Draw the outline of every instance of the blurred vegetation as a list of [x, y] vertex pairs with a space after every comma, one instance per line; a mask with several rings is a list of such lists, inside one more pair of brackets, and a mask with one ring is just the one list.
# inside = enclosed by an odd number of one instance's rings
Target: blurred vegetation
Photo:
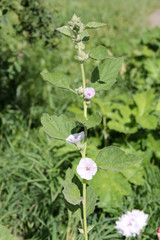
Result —
[[[156, 230], [160, 223], [159, 209], [160, 205], [160, 71], [160, 28], [148, 29], [147, 16], [156, 9], [160, 7], [159, 1], [140, 0], [138, 4], [133, 0], [101, 0], [73, 1], [63, 0], [58, 2], [51, 0], [2, 0], [0, 4], [1, 37], [0, 100], [0, 149], [1, 153], [0, 160], [0, 223], [9, 228], [12, 234], [20, 239], [44, 240], [69, 239], [83, 239], [78, 235], [76, 219], [68, 215], [61, 192], [65, 171], [70, 166], [74, 166], [81, 156], [71, 147], [48, 138], [45, 133], [41, 130], [40, 117], [45, 112], [58, 115], [65, 112], [71, 117], [81, 109], [81, 104], [75, 96], [68, 92], [54, 88], [50, 85], [43, 82], [39, 72], [45, 69], [52, 71], [56, 69], [64, 72], [70, 76], [74, 88], [79, 87], [81, 79], [79, 65], [74, 59], [75, 54], [73, 46], [67, 38], [61, 36], [55, 29], [65, 24], [70, 20], [74, 12], [81, 17], [84, 22], [93, 21], [107, 22], [107, 27], [95, 32], [90, 31], [91, 39], [87, 47], [88, 52], [95, 46], [104, 45], [113, 56], [124, 56], [124, 63], [114, 88], [109, 92], [100, 92], [93, 102], [92, 107], [92, 112], [100, 111], [103, 117], [102, 123], [94, 130], [90, 130], [90, 136], [87, 155], [94, 159], [97, 151], [106, 145], [112, 144], [120, 147], [127, 152], [141, 154], [144, 163], [118, 173], [105, 173], [100, 177], [107, 183], [102, 185], [100, 180], [93, 179], [92, 183], [99, 198], [95, 214], [89, 218], [89, 224], [95, 224], [95, 228], [90, 233], [90, 239], [123, 239], [123, 237], [117, 234], [114, 225], [119, 216], [126, 211], [137, 208], [149, 214], [150, 218], [142, 239], [156, 239]], [[89, 60], [85, 66], [87, 79], [90, 79], [91, 73], [97, 63]], [[10, 239], [7, 231], [7, 237], [2, 239]]]

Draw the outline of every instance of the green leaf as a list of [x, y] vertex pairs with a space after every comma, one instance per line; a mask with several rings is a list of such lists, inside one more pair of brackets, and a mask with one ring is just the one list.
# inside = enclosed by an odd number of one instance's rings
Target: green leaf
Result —
[[136, 164], [133, 166], [131, 166], [122, 170], [121, 173], [126, 177], [128, 181], [136, 185], [143, 185], [144, 183], [144, 177], [143, 179], [144, 173], [144, 169], [140, 164]]
[[81, 40], [85, 42], [89, 40], [90, 36], [87, 30], [85, 30], [81, 33], [80, 34]]
[[19, 238], [15, 237], [12, 235], [11, 234], [9, 230], [7, 229], [8, 228], [2, 225], [0, 225], [0, 240], [19, 240]]
[[80, 192], [77, 186], [73, 183], [68, 183], [70, 184], [65, 185], [63, 192], [64, 195], [66, 200], [70, 203], [74, 205], [79, 204], [82, 200], [83, 199], [80, 195]]
[[87, 23], [85, 28], [93, 29], [98, 28], [99, 28], [107, 25], [104, 23], [94, 22], [90, 22], [88, 23]]
[[111, 58], [108, 54], [106, 47], [105, 47], [101, 45], [99, 46], [98, 46], [92, 50], [91, 51], [89, 56], [91, 56], [89, 57], [97, 60], [102, 60], [107, 58]]
[[56, 28], [56, 30], [65, 35], [71, 37], [72, 36], [70, 28], [67, 26], [63, 26], [59, 28]]
[[96, 91], [105, 90], [109, 90], [116, 81], [116, 77], [117, 77], [119, 71], [120, 71], [123, 60], [123, 58], [116, 58], [114, 59], [107, 59], [106, 62], [98, 67], [96, 67], [92, 73], [91, 80], [93, 88], [95, 88]]
[[110, 146], [111, 147], [106, 147], [102, 150], [99, 153], [96, 159], [96, 162], [99, 168], [106, 170], [119, 171], [120, 171], [125, 168], [141, 162], [141, 158], [139, 156], [130, 154], [127, 155], [126, 153], [119, 148], [118, 147]]
[[83, 115], [79, 114], [76, 114], [76, 120], [80, 123], [88, 128], [88, 129], [97, 126], [95, 125], [99, 125], [101, 122], [101, 117], [99, 113], [97, 112], [98, 113], [94, 114], [93, 115], [88, 117], [88, 120], [86, 120], [86, 119]]
[[41, 73], [41, 74], [44, 80], [48, 81], [49, 82], [55, 86], [56, 86], [63, 89], [71, 90], [69, 86], [69, 76], [65, 75], [64, 73], [58, 72], [53, 72], [51, 73], [44, 71], [42, 72]]
[[96, 203], [96, 200], [97, 198], [95, 193], [91, 186], [89, 186], [87, 187], [86, 198], [86, 212], [87, 216], [94, 212], [95, 207]]
[[157, 118], [154, 114], [153, 116], [153, 111], [155, 111], [153, 104], [155, 101], [155, 97], [154, 92], [152, 89], [150, 90], [135, 94], [133, 97], [134, 100], [137, 106], [137, 110], [135, 115], [136, 121], [140, 124], [142, 128], [151, 129], [156, 129], [158, 122]]
[[121, 173], [109, 171], [105, 171], [99, 170], [99, 171], [90, 182], [91, 187], [93, 188], [96, 194], [99, 198], [99, 200], [97, 204], [99, 207], [107, 209], [107, 208], [112, 207], [121, 207], [121, 206], [123, 203], [123, 197], [131, 194], [131, 187], [127, 180]]
[[65, 140], [71, 133], [72, 129], [75, 128], [76, 125], [75, 122], [71, 121], [66, 119], [64, 115], [58, 116], [60, 117], [53, 115], [51, 116], [47, 114], [43, 114], [41, 118], [41, 122], [43, 126], [43, 128], [42, 128], [50, 137], [61, 140]]

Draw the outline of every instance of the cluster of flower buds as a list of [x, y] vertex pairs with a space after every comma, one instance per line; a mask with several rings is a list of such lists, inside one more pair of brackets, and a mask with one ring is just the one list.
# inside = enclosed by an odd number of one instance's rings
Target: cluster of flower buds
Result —
[[75, 13], [70, 21], [68, 23], [69, 27], [71, 30], [73, 34], [72, 36], [72, 40], [76, 43], [75, 47], [78, 51], [78, 55], [75, 57], [78, 61], [82, 62], [86, 61], [89, 57], [89, 55], [84, 51], [85, 49], [85, 45], [82, 43], [81, 34], [85, 29], [85, 25], [81, 22], [80, 17], [77, 17]]
[[72, 40], [76, 42], [82, 41], [81, 40], [81, 36], [80, 35], [84, 30], [85, 27], [83, 23], [81, 22], [80, 17], [77, 17], [75, 13], [72, 18], [68, 23], [69, 26], [73, 33], [73, 35]]
[[85, 51], [85, 44], [84, 46], [83, 42], [78, 42], [75, 46], [75, 47], [78, 51], [78, 55], [75, 57], [78, 61], [82, 62], [86, 61], [89, 57], [90, 56], [86, 53], [85, 53], [84, 49]]

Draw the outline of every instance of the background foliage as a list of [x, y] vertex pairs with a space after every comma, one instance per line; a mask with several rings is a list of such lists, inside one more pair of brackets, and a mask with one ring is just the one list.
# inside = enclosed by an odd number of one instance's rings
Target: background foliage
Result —
[[[75, 53], [72, 43], [54, 30], [68, 22], [76, 9], [76, 14], [81, 16], [83, 22], [93, 21], [106, 22], [108, 26], [94, 32], [90, 29], [91, 39], [86, 48], [89, 53], [93, 47], [100, 45], [107, 47], [109, 55], [124, 56], [124, 63], [116, 84], [110, 92], [101, 92], [97, 93], [92, 105], [93, 114], [100, 110], [103, 120], [101, 124], [89, 132], [90, 136], [87, 155], [94, 159], [96, 154], [102, 147], [113, 144], [120, 147], [127, 153], [136, 153], [143, 158], [143, 163], [117, 173], [102, 172], [101, 179], [95, 177], [91, 183], [99, 197], [94, 215], [89, 218], [89, 224], [95, 224], [95, 228], [90, 233], [90, 239], [123, 239], [114, 228], [115, 222], [125, 211], [137, 208], [149, 214], [150, 219], [141, 239], [156, 239], [156, 230], [160, 223], [159, 211], [160, 203], [160, 100], [160, 32], [160, 28], [148, 29], [147, 16], [159, 6], [159, 1], [140, 0], [138, 4], [133, 0], [119, 0], [108, 1], [100, 0], [74, 1], [62, 0], [57, 3], [51, 0], [44, 1], [38, 0], [11, 0], [6, 1], [1, 0], [1, 67], [0, 72], [1, 76], [0, 87], [0, 138], [1, 142], [0, 149], [1, 153], [0, 162], [0, 223], [9, 228], [11, 233], [20, 239], [37, 240], [43, 239], [47, 240], [62, 239], [78, 239], [77, 223], [76, 218], [69, 215], [65, 207], [62, 193], [62, 185], [67, 167], [74, 168], [80, 157], [74, 148], [50, 139], [46, 135], [41, 129], [40, 118], [43, 112], [60, 115], [65, 112], [71, 117], [76, 113], [81, 113], [81, 104], [73, 94], [54, 88], [49, 84], [44, 83], [40, 75], [41, 71], [46, 69], [50, 71], [61, 70], [67, 74], [73, 87], [79, 88], [81, 79], [79, 65], [74, 59]], [[97, 65], [89, 60], [85, 67], [87, 79], [90, 79], [92, 70]], [[8, 238], [10, 232], [6, 232]]]

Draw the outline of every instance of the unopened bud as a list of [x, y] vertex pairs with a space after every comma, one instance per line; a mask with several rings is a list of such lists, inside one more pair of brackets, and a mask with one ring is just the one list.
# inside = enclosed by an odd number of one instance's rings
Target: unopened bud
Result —
[[83, 87], [82, 86], [77, 89], [75, 89], [78, 94], [83, 94]]

